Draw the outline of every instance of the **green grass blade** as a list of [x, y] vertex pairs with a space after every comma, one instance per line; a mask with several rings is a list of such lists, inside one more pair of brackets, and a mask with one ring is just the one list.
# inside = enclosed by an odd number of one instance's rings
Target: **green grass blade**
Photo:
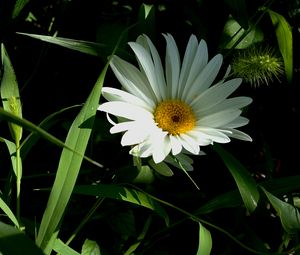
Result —
[[283, 16], [278, 13], [274, 12], [275, 11], [268, 10], [270, 16], [275, 30], [279, 47], [282, 56], [284, 61], [285, 69], [286, 76], [288, 81], [291, 82], [293, 73], [293, 41], [292, 30], [289, 24]]
[[198, 249], [196, 254], [199, 255], [209, 255], [211, 251], [212, 247], [212, 238], [210, 233], [200, 222], [199, 225], [199, 242]]
[[7, 111], [5, 111], [1, 106], [0, 109], [0, 120], [3, 119], [14, 123], [34, 133], [36, 133], [45, 139], [54, 144], [60, 147], [67, 149], [81, 157], [85, 158], [84, 159], [98, 167], [102, 167], [102, 165], [77, 151], [72, 148], [57, 138], [38, 126], [27, 120], [23, 118], [20, 118], [13, 114]]
[[[19, 90], [15, 73], [11, 62], [5, 48], [4, 44], [1, 44], [1, 60], [3, 72], [0, 86], [0, 90], [3, 107], [5, 110], [10, 112], [21, 118], [22, 118], [22, 111], [20, 97]], [[20, 141], [22, 136], [22, 127], [19, 126], [13, 123], [9, 123], [10, 130], [15, 141]]]
[[13, 223], [17, 228], [20, 228], [18, 221], [16, 217], [8, 206], [2, 198], [0, 196], [0, 208], [5, 214]]
[[81, 52], [87, 54], [95, 56], [102, 56], [101, 51], [102, 53], [105, 46], [106, 45], [87, 41], [77, 40], [66, 38], [50, 36], [35, 34], [23, 33], [19, 33], [17, 34], [28, 36], [32, 38], [64, 47], [73, 50]]
[[245, 167], [235, 158], [228, 152], [225, 150], [219, 145], [215, 144], [214, 148], [219, 155], [222, 159], [225, 164], [232, 175], [236, 183], [244, 203], [249, 212], [253, 212], [257, 206], [259, 198], [259, 194], [256, 183]]
[[[60, 159], [55, 180], [49, 197], [47, 206], [44, 213], [38, 233], [37, 240], [37, 244], [43, 249], [46, 254], [50, 254], [52, 247], [48, 247], [48, 243], [54, 233], [58, 230], [58, 226], [63, 216], [66, 207], [74, 187], [81, 165], [83, 158], [69, 150], [63, 149]], [[82, 109], [75, 119], [68, 133], [65, 144], [76, 151], [83, 155], [85, 152], [92, 129], [94, 120], [99, 102], [101, 91], [108, 65], [107, 63], [100, 75], [94, 87]]]
[[24, 7], [28, 4], [30, 0], [17, 0], [14, 6], [13, 13], [12, 12], [12, 17], [13, 19], [17, 17]]
[[99, 184], [97, 185], [81, 185], [74, 188], [74, 194], [80, 194], [92, 196], [98, 196], [108, 198], [125, 201], [153, 210], [158, 213], [161, 217], [163, 217], [167, 225], [169, 223], [169, 219], [167, 214], [163, 208], [153, 199], [145, 193], [134, 189], [124, 187], [117, 185]]

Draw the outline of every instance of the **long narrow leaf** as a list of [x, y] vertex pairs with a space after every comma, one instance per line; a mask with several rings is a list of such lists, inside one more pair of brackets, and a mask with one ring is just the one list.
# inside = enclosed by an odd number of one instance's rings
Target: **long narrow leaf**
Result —
[[54, 242], [53, 250], [59, 254], [68, 255], [80, 255], [80, 253], [79, 253], [64, 243], [59, 239], [56, 239], [55, 244]]
[[102, 51], [105, 46], [105, 45], [97, 43], [86, 41], [72, 39], [66, 38], [49, 36], [36, 34], [23, 33], [19, 33], [17, 34], [28, 36], [39, 40], [57, 45], [73, 50], [81, 52], [87, 54], [95, 56], [100, 56]]
[[0, 208], [5, 214], [14, 224], [17, 228], [20, 228], [19, 224], [17, 219], [11, 210], [2, 198], [0, 196]]
[[[0, 90], [3, 107], [6, 111], [10, 112], [21, 118], [22, 118], [22, 110], [21, 106], [19, 90], [15, 73], [12, 64], [8, 55], [5, 48], [4, 44], [1, 44], [1, 61], [2, 65], [3, 73], [0, 86]], [[13, 123], [9, 123], [10, 130], [15, 141], [20, 141], [22, 136], [22, 127], [19, 126]]]
[[79, 156], [84, 158], [84, 159], [98, 167], [102, 167], [102, 165], [86, 156], [80, 153], [69, 146], [57, 138], [38, 126], [27, 120], [23, 118], [20, 118], [15, 115], [10, 113], [11, 112], [5, 111], [1, 106], [0, 109], [0, 120], [3, 119], [19, 125], [28, 130], [39, 135], [50, 142], [58, 146], [66, 149], [78, 155]]
[[[37, 238], [37, 244], [43, 249], [46, 254], [50, 254], [52, 249], [48, 242], [51, 238], [53, 234], [59, 232], [58, 227], [63, 215], [69, 200], [79, 172], [83, 158], [69, 150], [63, 149], [60, 159], [55, 180], [49, 197], [47, 206], [42, 219]], [[94, 119], [99, 101], [102, 86], [109, 62], [108, 62], [101, 73], [94, 87], [82, 109], [75, 119], [68, 133], [65, 144], [71, 148], [83, 155], [85, 152], [92, 128]]]
[[289, 24], [283, 16], [273, 11], [269, 10], [269, 14], [271, 18], [276, 34], [279, 47], [281, 53], [284, 61], [285, 69], [286, 76], [288, 81], [291, 82], [293, 73], [293, 41], [292, 30]]
[[257, 206], [259, 198], [259, 194], [256, 183], [245, 167], [235, 158], [228, 152], [221, 147], [222, 146], [215, 144], [214, 148], [222, 159], [232, 175], [236, 183], [242, 198], [246, 207], [249, 211], [250, 212], [254, 211]]

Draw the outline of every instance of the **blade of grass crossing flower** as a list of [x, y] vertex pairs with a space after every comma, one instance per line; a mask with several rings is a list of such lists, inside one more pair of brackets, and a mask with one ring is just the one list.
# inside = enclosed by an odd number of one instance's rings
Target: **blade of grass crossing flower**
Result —
[[261, 188], [266, 195], [272, 205], [276, 211], [279, 217], [280, 217], [281, 223], [286, 232], [290, 234], [294, 234], [298, 231], [300, 230], [300, 214], [297, 208], [294, 206], [288, 203], [281, 200], [273, 195], [261, 186]]
[[[81, 165], [83, 158], [71, 151], [63, 149], [60, 159], [55, 180], [49, 197], [47, 207], [46, 207], [38, 233], [37, 239], [37, 243], [43, 250], [46, 254], [50, 254], [52, 249], [51, 245], [48, 247], [48, 242], [53, 234], [58, 231], [58, 227], [61, 221], [66, 207], [74, 187]], [[65, 144], [82, 154], [86, 153], [85, 152], [92, 128], [94, 119], [99, 101], [102, 86], [109, 62], [108, 62], [102, 71], [94, 87], [82, 109], [75, 119], [68, 133]]]
[[196, 254], [199, 255], [209, 255], [211, 251], [212, 247], [212, 240], [210, 232], [199, 222], [199, 242], [198, 249]]
[[286, 76], [288, 81], [291, 82], [293, 73], [293, 45], [292, 30], [289, 24], [283, 16], [278, 13], [274, 12], [275, 11], [268, 10], [270, 16], [272, 21], [272, 23], [275, 28], [275, 30], [279, 47], [281, 53], [284, 61], [285, 69]]
[[259, 198], [259, 194], [256, 183], [245, 167], [235, 158], [228, 152], [222, 148], [219, 144], [215, 144], [213, 147], [219, 155], [225, 164], [232, 175], [236, 183], [239, 190], [241, 196], [246, 207], [249, 212], [253, 212], [256, 208], [258, 203]]

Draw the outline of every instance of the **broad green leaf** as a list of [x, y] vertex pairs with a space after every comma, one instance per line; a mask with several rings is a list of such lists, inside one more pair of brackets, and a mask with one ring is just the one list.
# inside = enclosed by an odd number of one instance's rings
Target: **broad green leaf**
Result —
[[248, 16], [246, 2], [245, 0], [225, 0], [225, 3], [228, 5], [229, 9], [230, 12], [234, 19], [241, 25], [243, 29], [248, 29], [249, 26], [248, 21]]
[[17, 0], [14, 6], [12, 17], [13, 19], [17, 17], [24, 7], [28, 4], [30, 0]]
[[73, 50], [81, 52], [87, 54], [95, 56], [101, 56], [101, 52], [102, 52], [105, 45], [103, 44], [92, 42], [80, 40], [51, 36], [42, 35], [36, 34], [22, 33], [18, 33], [18, 34], [27, 36], [43, 41], [57, 45]]
[[249, 212], [253, 212], [257, 206], [259, 198], [259, 194], [256, 183], [250, 174], [244, 166], [235, 158], [228, 152], [221, 147], [220, 145], [216, 144], [213, 147], [222, 159], [225, 164], [232, 175], [236, 183], [244, 203]]
[[[60, 159], [54, 183], [49, 197], [47, 206], [44, 212], [37, 238], [37, 243], [43, 250], [46, 254], [50, 254], [52, 249], [51, 245], [48, 243], [54, 233], [59, 232], [58, 228], [73, 190], [81, 165], [83, 158], [77, 154], [67, 149], [63, 149]], [[73, 122], [67, 136], [65, 144], [69, 147], [83, 155], [84, 155], [92, 129], [94, 120], [98, 106], [101, 93], [101, 90], [109, 63], [107, 62], [98, 79], [95, 85], [83, 107]]]
[[262, 31], [256, 26], [251, 27], [249, 31], [244, 29], [240, 26], [238, 22], [231, 18], [229, 18], [224, 27], [224, 28], [221, 41], [221, 47], [225, 49], [230, 49], [234, 48], [239, 49], [244, 49], [250, 46], [255, 43], [260, 42], [262, 41], [264, 36], [263, 35]]
[[66, 255], [80, 255], [80, 253], [79, 253], [64, 243], [59, 239], [56, 239], [54, 243], [53, 250], [59, 254]]
[[300, 214], [297, 208], [290, 204], [281, 200], [272, 194], [262, 187], [261, 187], [264, 192], [280, 218], [283, 227], [287, 233], [292, 234], [296, 233], [296, 231], [300, 230]]
[[270, 16], [275, 30], [279, 47], [282, 56], [284, 61], [285, 69], [286, 76], [288, 81], [291, 82], [293, 73], [293, 41], [292, 30], [289, 24], [283, 16], [278, 13], [274, 12], [275, 11], [268, 10]]
[[0, 222], [0, 250], [1, 254], [6, 255], [17, 255], [24, 254], [25, 251], [27, 253], [25, 254], [36, 255], [44, 255], [42, 251], [38, 248], [32, 240], [22, 232], [10, 225]]
[[98, 243], [92, 240], [86, 239], [82, 247], [81, 254], [82, 255], [101, 255], [100, 248], [98, 244], [96, 244]]
[[99, 184], [97, 185], [82, 185], [74, 187], [74, 193], [92, 196], [97, 196], [114, 199], [120, 200], [132, 203], [153, 210], [165, 219], [166, 224], [170, 223], [169, 222], [168, 216], [165, 211], [158, 203], [145, 193], [132, 189], [116, 185]]
[[5, 214], [14, 224], [17, 228], [20, 228], [19, 224], [17, 219], [11, 210], [2, 198], [0, 196], [0, 208]]
[[[3, 44], [1, 44], [1, 52], [2, 74], [2, 78], [0, 86], [0, 90], [3, 106], [5, 110], [21, 118], [22, 118], [22, 108], [21, 106], [19, 90], [15, 73], [11, 62], [5, 48]], [[9, 125], [12, 135], [15, 141], [20, 142], [22, 135], [22, 127], [19, 126], [11, 122]]]
[[209, 255], [211, 251], [212, 247], [212, 240], [210, 232], [199, 222], [199, 240], [198, 249], [196, 254], [199, 255]]

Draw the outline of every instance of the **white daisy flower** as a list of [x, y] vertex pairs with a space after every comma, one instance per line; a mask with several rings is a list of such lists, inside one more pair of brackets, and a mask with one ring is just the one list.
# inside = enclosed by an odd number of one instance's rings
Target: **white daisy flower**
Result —
[[[236, 129], [247, 124], [249, 120], [241, 116], [241, 108], [251, 103], [252, 99], [248, 97], [238, 97], [228, 98], [240, 85], [243, 79], [237, 78], [225, 81], [231, 69], [229, 67], [224, 78], [212, 85], [221, 67], [223, 59], [220, 53], [208, 61], [208, 50], [204, 39], [198, 43], [196, 36], [191, 35], [186, 48], [185, 54], [181, 63], [179, 52], [175, 40], [170, 34], [164, 35], [166, 43], [165, 72], [157, 50], [149, 38], [145, 35], [139, 36], [136, 42], [129, 43], [136, 56], [139, 68], [123, 60], [117, 56], [113, 56], [110, 66], [123, 88], [122, 90], [103, 86], [102, 93], [107, 102], [101, 104], [97, 110], [106, 112], [109, 120], [113, 125], [109, 132], [114, 133], [124, 133], [121, 140], [122, 146], [134, 146], [129, 153], [141, 157], [147, 157], [152, 156], [155, 163], [160, 163], [170, 154], [175, 156], [185, 151], [196, 155], [200, 153], [200, 147], [216, 143], [229, 143], [231, 137], [247, 141], [252, 141], [251, 137], [243, 132]], [[113, 122], [110, 118], [109, 114], [120, 117], [118, 123]]]

